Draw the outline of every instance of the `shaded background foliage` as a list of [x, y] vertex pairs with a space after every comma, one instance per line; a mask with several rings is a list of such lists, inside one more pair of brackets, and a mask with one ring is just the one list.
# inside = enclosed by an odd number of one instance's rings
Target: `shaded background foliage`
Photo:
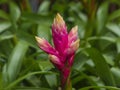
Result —
[[59, 86], [59, 73], [50, 62], [46, 54], [37, 47], [36, 42], [34, 36], [38, 36], [46, 38], [50, 42], [52, 43], [51, 36], [51, 27], [53, 20], [54, 16], [59, 12], [64, 18], [67, 24], [69, 31], [74, 25], [78, 25], [79, 29], [79, 38], [81, 39], [80, 44], [80, 48], [76, 54], [75, 61], [73, 66], [72, 75], [71, 80], [72, 78], [73, 89], [78, 90], [106, 90], [105, 87], [109, 90], [119, 90], [120, 84], [120, 0], [0, 0], [0, 88], [10, 90], [8, 89], [17, 90], [56, 90]]

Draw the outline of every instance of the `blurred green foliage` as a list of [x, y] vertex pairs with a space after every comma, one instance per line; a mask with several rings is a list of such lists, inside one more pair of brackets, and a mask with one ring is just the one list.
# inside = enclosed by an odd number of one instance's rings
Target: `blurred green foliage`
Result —
[[79, 29], [79, 38], [81, 39], [80, 43], [80, 47], [76, 55], [72, 71], [72, 75], [71, 77], [73, 86], [73, 90], [120, 90], [120, 1], [118, 0], [0, 0], [0, 89], [13, 90], [56, 90], [59, 86], [59, 73], [49, 61], [47, 55], [37, 47], [34, 36], [38, 36], [46, 38], [50, 42], [52, 43], [51, 32], [51, 27], [54, 17], [56, 13], [60, 13], [63, 17], [68, 27], [69, 31], [73, 26], [78, 25]]

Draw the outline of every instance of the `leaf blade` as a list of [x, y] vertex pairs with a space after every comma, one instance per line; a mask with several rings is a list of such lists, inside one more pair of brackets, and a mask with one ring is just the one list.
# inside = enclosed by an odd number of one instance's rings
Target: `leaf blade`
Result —
[[115, 86], [115, 82], [111, 72], [110, 73], [110, 69], [105, 60], [101, 53], [96, 49], [94, 48], [87, 48], [86, 50], [89, 55], [92, 59], [95, 65], [96, 69], [96, 71], [100, 77], [104, 82], [106, 85]]

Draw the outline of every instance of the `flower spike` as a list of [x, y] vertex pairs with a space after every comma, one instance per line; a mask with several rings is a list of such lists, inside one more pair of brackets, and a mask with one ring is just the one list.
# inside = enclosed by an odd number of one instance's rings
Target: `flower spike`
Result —
[[79, 47], [80, 39], [78, 37], [78, 26], [73, 27], [69, 33], [68, 35], [67, 28], [65, 22], [60, 14], [58, 13], [54, 19], [52, 26], [52, 37], [53, 39], [54, 47], [51, 46], [48, 42], [48, 41], [43, 38], [40, 38], [36, 36], [35, 38], [37, 42], [39, 47], [44, 51], [49, 54], [49, 58], [53, 65], [60, 71], [61, 75], [61, 86], [62, 90], [72, 90], [70, 89], [69, 89], [71, 84], [70, 83], [70, 76], [71, 70], [74, 60], [75, 53], [76, 51]]
[[46, 41], [48, 40], [46, 40], [43, 38], [42, 38], [35, 36], [35, 38], [37, 42], [39, 47], [44, 51], [49, 54], [53, 54], [57, 55], [59, 53]]

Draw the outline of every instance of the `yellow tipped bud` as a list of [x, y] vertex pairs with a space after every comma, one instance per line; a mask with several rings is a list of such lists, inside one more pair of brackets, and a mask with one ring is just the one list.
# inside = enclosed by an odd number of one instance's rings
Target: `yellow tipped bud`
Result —
[[75, 52], [79, 47], [79, 45], [80, 39], [77, 39], [76, 41], [71, 44], [67, 51], [69, 55], [70, 54], [71, 54]]
[[71, 46], [73, 49], [74, 50], [76, 51], [79, 47], [79, 45], [80, 39], [77, 39], [74, 43], [73, 42]]
[[41, 38], [36, 36], [35, 37], [36, 40], [40, 45], [44, 43], [44, 39]]
[[[58, 12], [55, 18], [54, 17], [54, 21], [53, 25], [59, 28], [64, 27], [65, 23], [62, 17]], [[61, 28], [60, 30], [62, 30]]]
[[78, 26], [76, 26], [72, 28], [72, 31], [73, 35], [77, 33], [78, 29]]
[[51, 61], [52, 62], [58, 64], [59, 64], [59, 60], [58, 57], [57, 57], [54, 55], [49, 54], [49, 56], [48, 56]]
[[55, 18], [55, 22], [59, 24], [63, 24], [64, 22], [63, 18], [62, 17], [58, 12]]

